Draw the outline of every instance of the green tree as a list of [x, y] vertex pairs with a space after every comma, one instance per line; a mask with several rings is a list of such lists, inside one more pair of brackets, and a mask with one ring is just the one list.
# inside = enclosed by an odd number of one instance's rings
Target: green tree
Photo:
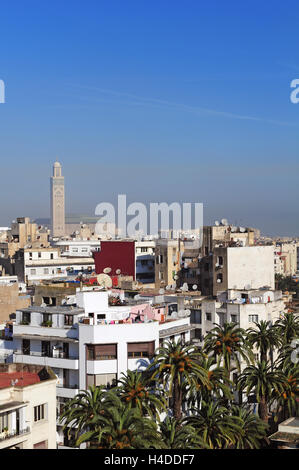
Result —
[[103, 412], [103, 403], [106, 392], [105, 393], [104, 387], [97, 387], [91, 386], [87, 391], [83, 390], [78, 393], [75, 397], [67, 402], [61, 415], [60, 416], [59, 420], [63, 425], [63, 430], [68, 430], [68, 434], [70, 435], [71, 430], [74, 430], [76, 440], [80, 434], [87, 429], [93, 430], [94, 426], [94, 417]]
[[204, 448], [208, 448], [200, 438], [197, 432], [194, 427], [189, 424], [184, 424], [182, 420], [178, 420], [173, 417], [166, 417], [166, 419], [161, 423], [160, 427], [160, 431], [163, 443], [163, 447], [169, 449], [189, 449]]
[[242, 360], [249, 364], [253, 359], [253, 355], [246, 339], [246, 331], [234, 323], [224, 323], [223, 326], [216, 324], [215, 328], [209, 331], [204, 340], [204, 352], [213, 356], [217, 362], [218, 367], [222, 365], [224, 369], [225, 373], [224, 377], [227, 387], [231, 386], [230, 376], [232, 371], [237, 369], [239, 372], [241, 369], [241, 362]]
[[126, 374], [122, 374], [122, 376], [118, 383], [117, 392], [122, 401], [126, 404], [128, 408], [137, 408], [140, 410], [142, 415], [149, 415], [153, 417], [166, 408], [166, 402], [159, 384], [154, 388], [150, 386], [150, 382], [145, 374], [141, 372], [128, 370]]
[[278, 348], [281, 342], [279, 333], [277, 327], [272, 325], [270, 321], [263, 321], [263, 320], [259, 322], [254, 322], [255, 326], [250, 328], [246, 330], [247, 334], [247, 338], [250, 346], [255, 346], [260, 352], [260, 361], [266, 362], [268, 359], [268, 353], [270, 353], [271, 360], [273, 356], [273, 349]]
[[276, 326], [282, 342], [285, 345], [290, 345], [292, 341], [293, 340], [299, 337], [299, 318], [292, 313], [285, 313], [282, 318], [278, 320], [275, 324], [275, 326]]
[[106, 393], [104, 401], [104, 412], [93, 417], [93, 428], [81, 434], [77, 441], [77, 446], [84, 442], [88, 444], [90, 448], [117, 449], [138, 449], [161, 448], [161, 439], [159, 435], [155, 421], [142, 416], [140, 409], [136, 408], [130, 408], [116, 395], [115, 391], [110, 391]]
[[204, 368], [199, 365], [198, 361], [201, 354], [197, 348], [193, 345], [183, 344], [181, 341], [175, 342], [168, 341], [163, 347], [160, 347], [153, 361], [149, 366], [149, 370], [152, 370], [152, 379], [157, 379], [168, 391], [168, 395], [172, 402], [172, 406], [174, 417], [179, 420], [182, 416], [182, 409], [184, 394], [188, 387], [189, 392], [194, 389], [199, 384], [208, 384], [207, 373]]
[[228, 448], [234, 445], [236, 434], [240, 433], [241, 425], [240, 420], [233, 416], [231, 416], [227, 407], [221, 405], [217, 402], [210, 401], [209, 403], [202, 402], [201, 408], [192, 410], [192, 416], [185, 418], [185, 422], [195, 428], [198, 433], [198, 435], [205, 445], [212, 449], [219, 449]]
[[247, 366], [237, 380], [237, 386], [241, 391], [245, 391], [247, 395], [254, 393], [259, 406], [259, 417], [268, 424], [268, 406], [273, 400], [274, 392], [278, 393], [283, 390], [284, 375], [281, 371], [273, 370], [269, 364], [264, 361], [256, 363], [258, 364]]
[[261, 446], [263, 441], [265, 442], [268, 427], [266, 423], [260, 419], [257, 415], [253, 414], [249, 407], [246, 405], [239, 406], [234, 404], [231, 409], [231, 415], [237, 418], [240, 424], [238, 431], [235, 435], [235, 440], [234, 447], [237, 449], [259, 449]]

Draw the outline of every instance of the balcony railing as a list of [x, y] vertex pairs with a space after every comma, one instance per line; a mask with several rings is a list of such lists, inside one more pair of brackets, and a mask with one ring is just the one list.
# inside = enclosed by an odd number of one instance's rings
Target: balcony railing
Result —
[[30, 428], [29, 426], [19, 431], [8, 432], [2, 431], [4, 432], [0, 433], [0, 442], [1, 442], [8, 439], [30, 433]]
[[60, 351], [37, 352], [32, 352], [31, 350], [30, 354], [24, 354], [24, 352], [20, 351], [15, 351], [14, 354], [17, 355], [27, 355], [33, 357], [45, 357], [57, 359], [63, 359], [78, 360], [80, 356], [72, 356], [64, 352]]

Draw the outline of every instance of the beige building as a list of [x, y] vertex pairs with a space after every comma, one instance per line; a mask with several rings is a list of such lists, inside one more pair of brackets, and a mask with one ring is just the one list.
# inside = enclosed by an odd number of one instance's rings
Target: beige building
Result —
[[16, 276], [1, 276], [0, 279], [0, 324], [5, 322], [9, 320], [11, 314], [16, 312], [16, 310], [27, 307], [31, 305], [31, 301], [30, 296], [20, 292], [19, 284], [17, 280]]
[[51, 369], [41, 366], [18, 364], [0, 364], [0, 449], [56, 449], [56, 386], [57, 378]]
[[297, 243], [292, 242], [292, 243], [278, 243], [274, 249], [275, 253], [275, 273], [284, 275], [285, 276], [291, 276], [296, 274], [297, 270]]
[[55, 162], [53, 168], [53, 175], [51, 178], [51, 217], [51, 228], [53, 237], [60, 237], [65, 235], [65, 197], [64, 182], [64, 178], [62, 174], [61, 164], [59, 162]]

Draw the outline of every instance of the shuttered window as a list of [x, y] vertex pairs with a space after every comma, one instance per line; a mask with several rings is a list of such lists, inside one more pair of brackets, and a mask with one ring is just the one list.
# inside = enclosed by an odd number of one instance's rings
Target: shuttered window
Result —
[[100, 345], [88, 345], [87, 348], [87, 359], [90, 360], [106, 360], [117, 359], [117, 345], [115, 344], [102, 344]]
[[151, 342], [128, 343], [128, 358], [129, 358], [150, 357], [154, 355], [155, 346], [155, 342], [153, 341]]

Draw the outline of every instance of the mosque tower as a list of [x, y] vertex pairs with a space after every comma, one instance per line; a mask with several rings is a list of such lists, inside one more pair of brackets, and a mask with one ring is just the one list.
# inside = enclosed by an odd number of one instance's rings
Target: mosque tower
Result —
[[53, 175], [50, 179], [50, 187], [51, 209], [51, 227], [52, 237], [60, 237], [65, 235], [65, 199], [64, 182], [64, 178], [62, 175], [62, 168], [60, 163], [56, 161], [53, 166]]

